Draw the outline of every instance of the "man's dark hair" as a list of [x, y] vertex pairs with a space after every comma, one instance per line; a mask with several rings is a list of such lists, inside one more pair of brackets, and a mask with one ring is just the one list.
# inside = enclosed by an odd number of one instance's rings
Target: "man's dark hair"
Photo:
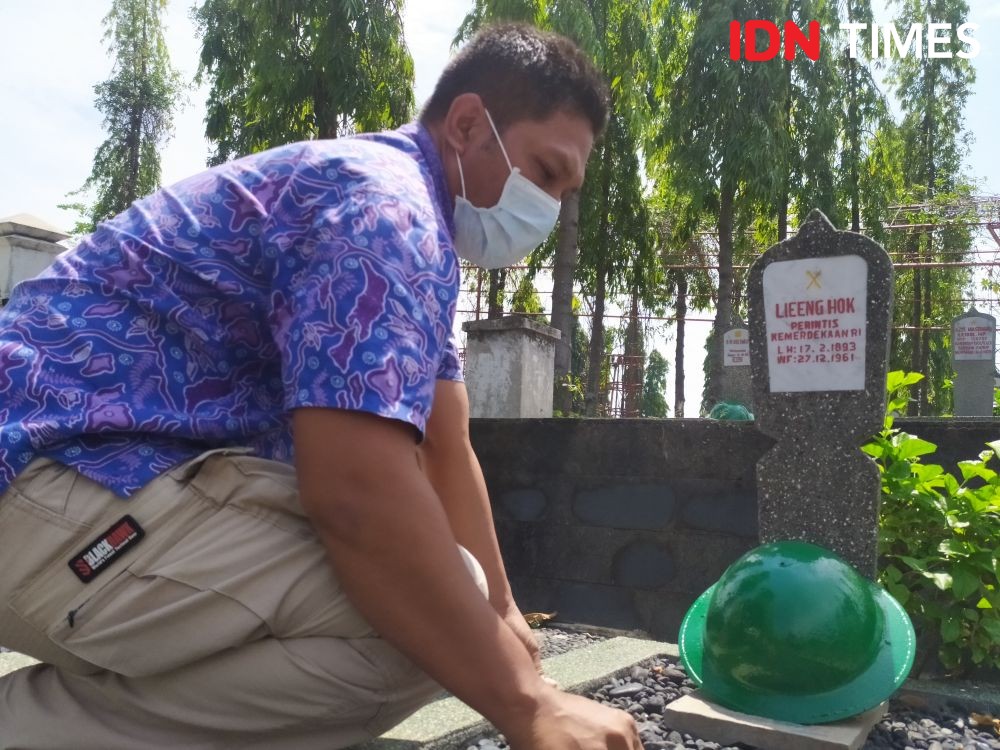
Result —
[[419, 118], [425, 123], [439, 121], [445, 117], [454, 99], [465, 92], [478, 94], [500, 130], [512, 122], [523, 119], [542, 120], [560, 110], [579, 115], [588, 120], [596, 137], [603, 131], [608, 117], [608, 90], [603, 78], [586, 54], [568, 38], [524, 24], [505, 23], [486, 26], [449, 61]]

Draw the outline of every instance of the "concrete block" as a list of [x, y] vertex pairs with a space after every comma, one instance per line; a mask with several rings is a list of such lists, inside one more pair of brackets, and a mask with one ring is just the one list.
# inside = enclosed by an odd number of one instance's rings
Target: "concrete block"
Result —
[[668, 583], [674, 578], [676, 566], [671, 553], [661, 544], [643, 540], [634, 542], [620, 550], [615, 557], [612, 576], [615, 583], [622, 586], [644, 589], [656, 589]]
[[528, 489], [510, 491], [503, 493], [500, 498], [500, 505], [515, 521], [528, 522], [537, 521], [543, 517], [547, 504], [545, 493], [539, 490]]
[[622, 482], [593, 489], [581, 490], [574, 499], [573, 509], [576, 516], [582, 523], [624, 529], [658, 530], [664, 528], [672, 518], [676, 503], [673, 491], [668, 484], [630, 484]]
[[679, 479], [672, 484], [680, 507], [680, 521], [684, 526], [701, 531], [715, 532], [757, 538], [758, 530], [756, 487], [752, 482], [700, 478], [696, 479]]
[[560, 613], [560, 618], [573, 622], [588, 623], [587, 617], [597, 613], [604, 613], [601, 622], [595, 623], [606, 627], [625, 629], [637, 629], [641, 627], [631, 591], [622, 587], [567, 581], [555, 582], [554, 602], [552, 608]]
[[740, 742], [765, 750], [855, 750], [862, 745], [873, 727], [887, 712], [887, 702], [863, 714], [843, 721], [819, 725], [801, 725], [754, 716], [727, 709], [705, 700], [697, 692], [674, 701], [664, 709], [663, 722], [672, 729], [725, 745]]

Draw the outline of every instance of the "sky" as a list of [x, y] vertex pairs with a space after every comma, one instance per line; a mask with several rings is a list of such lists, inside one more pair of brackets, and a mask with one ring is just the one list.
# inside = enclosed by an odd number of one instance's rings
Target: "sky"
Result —
[[[57, 226], [69, 228], [75, 223], [74, 213], [57, 208], [59, 204], [73, 200], [66, 195], [81, 186], [89, 174], [94, 153], [104, 137], [100, 115], [94, 107], [93, 85], [108, 78], [112, 66], [102, 42], [102, 20], [110, 3], [96, 0], [0, 0], [0, 27], [6, 31], [0, 53], [0, 217], [18, 213], [31, 213]], [[976, 35], [983, 49], [973, 61], [978, 77], [966, 110], [966, 126], [975, 139], [967, 162], [970, 173], [979, 180], [982, 194], [1000, 195], [1000, 140], [994, 132], [1000, 119], [1000, 0], [970, 0], [968, 20], [981, 26]], [[416, 98], [418, 106], [428, 97], [451, 52], [451, 41], [458, 24], [472, 6], [472, 0], [407, 0], [404, 21], [406, 39], [414, 60]], [[169, 184], [203, 169], [210, 149], [203, 136], [206, 89], [190, 85], [185, 108], [175, 116], [175, 133], [162, 152], [163, 184]], [[198, 66], [199, 42], [189, 15], [192, 0], [170, 0], [166, 17], [168, 46], [173, 63], [187, 81], [192, 81]], [[702, 385], [703, 343], [711, 324], [691, 322], [685, 347], [687, 416], [696, 411]], [[674, 357], [670, 330], [656, 336], [655, 344], [670, 361]], [[876, 1], [875, 22], [890, 20], [892, 15]], [[673, 402], [672, 372], [667, 390], [668, 402]]]

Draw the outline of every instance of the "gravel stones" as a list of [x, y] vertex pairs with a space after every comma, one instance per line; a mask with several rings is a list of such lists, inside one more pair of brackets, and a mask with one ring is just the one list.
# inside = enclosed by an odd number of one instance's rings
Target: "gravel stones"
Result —
[[[670, 659], [658, 659], [632, 668], [628, 674], [598, 688], [587, 696], [626, 711], [635, 718], [645, 750], [755, 750], [749, 744], [723, 745], [676, 731], [662, 722], [663, 707], [682, 695], [692, 693], [697, 688], [687, 677], [680, 665]], [[1000, 750], [1000, 738], [989, 729], [971, 726], [965, 714], [915, 710], [894, 702], [890, 706], [890, 713], [873, 728], [861, 750]], [[510, 750], [502, 735], [490, 735], [461, 745], [461, 750]]]
[[542, 659], [553, 656], [563, 654], [575, 649], [585, 647], [607, 639], [604, 637], [585, 632], [575, 632], [553, 627], [546, 627], [533, 631], [539, 644]]

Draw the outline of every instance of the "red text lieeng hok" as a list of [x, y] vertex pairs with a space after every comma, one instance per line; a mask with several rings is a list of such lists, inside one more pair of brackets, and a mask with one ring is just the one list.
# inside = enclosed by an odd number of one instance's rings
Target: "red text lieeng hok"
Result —
[[[797, 48], [811, 60], [818, 60], [821, 49], [821, 30], [818, 21], [809, 21], [806, 33], [793, 20], [786, 21], [782, 31], [774, 22], [764, 19], [752, 19], [743, 24], [735, 20], [729, 23], [730, 59], [737, 60], [744, 56], [747, 61], [766, 61], [775, 58], [783, 46], [783, 56], [787, 61], [795, 58]], [[951, 58], [953, 24], [942, 23], [913, 24], [905, 34], [901, 34], [894, 24], [877, 24], [847, 23], [840, 26], [840, 30], [848, 32], [849, 56], [857, 59], [859, 34], [867, 34], [871, 42], [872, 57], [906, 57]], [[974, 58], [980, 53], [980, 43], [969, 33], [978, 30], [978, 24], [964, 22], [955, 29], [959, 41], [966, 45], [967, 49], [957, 51], [959, 58]], [[766, 33], [766, 47], [757, 46], [764, 41], [758, 32]]]
[[855, 297], [839, 297], [837, 298], [804, 300], [775, 303], [775, 318], [803, 317], [829, 315], [839, 315], [855, 313]]

